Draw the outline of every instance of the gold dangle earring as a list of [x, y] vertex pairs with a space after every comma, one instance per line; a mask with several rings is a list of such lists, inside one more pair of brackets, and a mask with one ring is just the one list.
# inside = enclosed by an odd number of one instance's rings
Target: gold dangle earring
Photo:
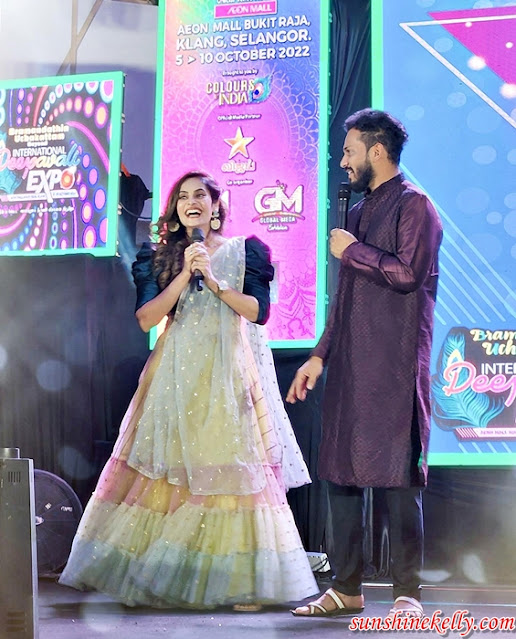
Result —
[[210, 222], [210, 226], [213, 231], [215, 231], [219, 230], [221, 226], [220, 215], [219, 210], [217, 209], [212, 212], [212, 216]]
[[168, 228], [169, 232], [174, 233], [175, 233], [179, 230], [180, 226], [179, 220], [178, 222], [176, 219], [176, 221], [170, 224], [169, 224]]

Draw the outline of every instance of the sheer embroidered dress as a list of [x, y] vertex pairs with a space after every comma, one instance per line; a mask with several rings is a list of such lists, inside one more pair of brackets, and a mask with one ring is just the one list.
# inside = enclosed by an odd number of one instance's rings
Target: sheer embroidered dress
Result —
[[[211, 607], [245, 602], [274, 603], [300, 600], [318, 591], [285, 495], [286, 488], [307, 483], [310, 479], [282, 403], [275, 376], [271, 379], [272, 360], [263, 328], [243, 320], [207, 289], [200, 293], [190, 288], [183, 291], [172, 322], [160, 337], [141, 374], [140, 383], [122, 423], [119, 436], [82, 519], [60, 583], [82, 589], [91, 588], [110, 594], [128, 605]], [[212, 255], [213, 276], [227, 280], [230, 286], [242, 292], [245, 269], [245, 238], [231, 238]], [[262, 392], [266, 384], [267, 400]]]

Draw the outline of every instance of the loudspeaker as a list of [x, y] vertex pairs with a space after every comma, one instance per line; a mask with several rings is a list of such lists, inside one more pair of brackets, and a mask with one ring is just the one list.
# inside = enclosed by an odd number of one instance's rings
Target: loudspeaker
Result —
[[34, 497], [34, 469], [32, 460], [20, 458], [19, 448], [0, 448], [0, 565], [1, 569], [0, 590], [0, 629], [2, 639], [38, 639], [38, 595], [35, 516]]

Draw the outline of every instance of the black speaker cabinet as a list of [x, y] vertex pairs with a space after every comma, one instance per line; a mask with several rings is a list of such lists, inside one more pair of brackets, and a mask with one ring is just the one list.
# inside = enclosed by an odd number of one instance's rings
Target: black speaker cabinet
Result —
[[19, 448], [0, 448], [0, 569], [1, 573], [0, 586], [0, 632], [2, 639], [38, 639], [38, 595], [34, 493], [34, 477], [33, 460], [19, 458]]

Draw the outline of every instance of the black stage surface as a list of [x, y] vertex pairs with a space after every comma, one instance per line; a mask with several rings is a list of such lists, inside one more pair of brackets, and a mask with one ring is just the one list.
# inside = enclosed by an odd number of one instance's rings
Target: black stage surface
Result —
[[[304, 637], [308, 639], [342, 639], [364, 635], [415, 637], [508, 637], [516, 634], [516, 588], [449, 585], [424, 586], [423, 600], [426, 617], [442, 620], [446, 617], [459, 619], [459, 611], [467, 611], [477, 624], [484, 618], [499, 629], [471, 632], [466, 636], [466, 626], [445, 632], [442, 626], [426, 630], [393, 630], [387, 631], [353, 629], [352, 617], [304, 619], [292, 616], [287, 605], [267, 608], [258, 613], [233, 612], [230, 608], [211, 611], [161, 610], [146, 608], [128, 608], [118, 604], [108, 597], [94, 592], [83, 593], [58, 585], [54, 579], [44, 578], [39, 581], [39, 639], [98, 639], [108, 637], [123, 639], [171, 638], [176, 639], [237, 639], [241, 638], [280, 639], [287, 637]], [[366, 609], [359, 618], [372, 617], [385, 617], [392, 603], [390, 586], [375, 584], [365, 587]], [[512, 619], [512, 630], [500, 630], [501, 624], [508, 618]]]

